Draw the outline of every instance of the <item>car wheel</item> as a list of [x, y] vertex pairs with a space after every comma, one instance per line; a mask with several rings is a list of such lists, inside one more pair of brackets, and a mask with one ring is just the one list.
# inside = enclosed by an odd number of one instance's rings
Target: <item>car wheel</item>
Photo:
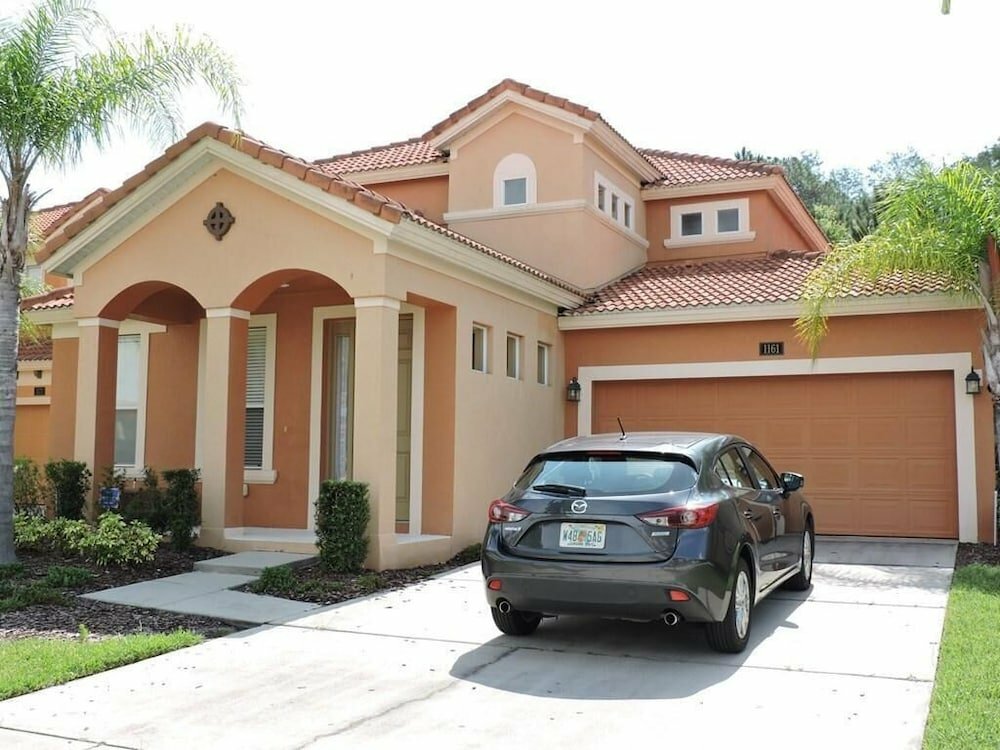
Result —
[[525, 613], [512, 609], [505, 613], [500, 611], [497, 607], [491, 607], [491, 613], [494, 623], [500, 631], [507, 635], [520, 636], [530, 635], [536, 630], [541, 620], [541, 616], [533, 613]]
[[717, 651], [731, 653], [743, 652], [748, 642], [751, 628], [751, 615], [753, 607], [753, 590], [752, 581], [747, 563], [741, 558], [738, 567], [725, 619], [720, 622], [707, 623], [706, 634], [710, 647]]
[[815, 537], [811, 526], [807, 526], [803, 534], [801, 553], [801, 566], [799, 572], [787, 581], [785, 585], [788, 590], [803, 591], [810, 589], [812, 576], [815, 545]]

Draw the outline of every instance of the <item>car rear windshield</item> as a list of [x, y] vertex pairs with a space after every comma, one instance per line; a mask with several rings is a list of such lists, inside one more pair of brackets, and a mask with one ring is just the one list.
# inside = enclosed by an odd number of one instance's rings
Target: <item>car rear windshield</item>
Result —
[[517, 489], [592, 496], [608, 496], [641, 495], [674, 492], [689, 489], [695, 485], [698, 476], [695, 468], [680, 456], [611, 452], [540, 455], [527, 468], [515, 485]]

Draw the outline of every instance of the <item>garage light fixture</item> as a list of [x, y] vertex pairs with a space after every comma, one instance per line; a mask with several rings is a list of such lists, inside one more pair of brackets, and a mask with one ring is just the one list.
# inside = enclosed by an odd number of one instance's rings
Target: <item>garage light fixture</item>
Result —
[[567, 387], [566, 393], [567, 401], [572, 402], [579, 402], [581, 398], [582, 387], [578, 381], [577, 377], [572, 377]]
[[965, 378], [966, 393], [970, 395], [980, 394], [981, 390], [981, 379], [979, 375], [974, 369], [970, 369], [970, 373]]

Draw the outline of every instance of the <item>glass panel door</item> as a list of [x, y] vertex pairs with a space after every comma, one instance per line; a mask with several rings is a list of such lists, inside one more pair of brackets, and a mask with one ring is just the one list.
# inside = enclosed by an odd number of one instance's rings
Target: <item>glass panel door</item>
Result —
[[324, 333], [324, 422], [322, 479], [351, 479], [352, 473], [354, 367], [354, 351], [355, 323], [353, 318], [326, 321]]

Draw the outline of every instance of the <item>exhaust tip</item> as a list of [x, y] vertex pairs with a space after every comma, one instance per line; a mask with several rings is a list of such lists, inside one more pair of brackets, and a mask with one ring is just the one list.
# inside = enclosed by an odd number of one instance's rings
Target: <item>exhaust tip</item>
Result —
[[672, 627], [678, 624], [681, 620], [680, 616], [676, 611], [671, 610], [666, 612], [662, 616], [663, 622], [668, 626]]
[[510, 602], [505, 599], [498, 600], [497, 606], [498, 610], [503, 614], [507, 614], [511, 612], [512, 608]]

